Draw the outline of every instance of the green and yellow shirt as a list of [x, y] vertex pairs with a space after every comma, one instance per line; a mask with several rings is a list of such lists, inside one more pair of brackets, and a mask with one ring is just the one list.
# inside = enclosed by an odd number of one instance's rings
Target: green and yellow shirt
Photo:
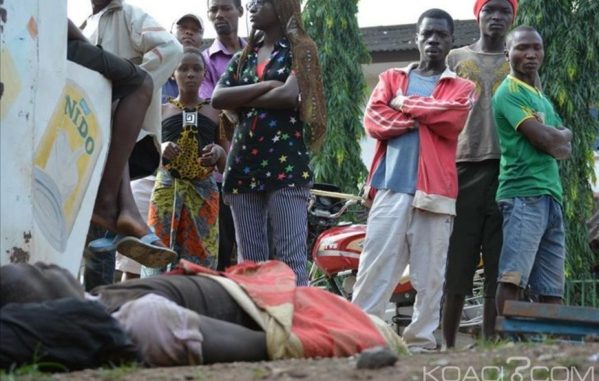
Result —
[[501, 152], [499, 183], [496, 200], [518, 197], [526, 197], [548, 195], [562, 203], [562, 189], [557, 160], [550, 155], [536, 148], [518, 129], [525, 120], [535, 118], [541, 123], [547, 126], [557, 127], [562, 126], [562, 121], [555, 111], [551, 103], [541, 91], [512, 76], [508, 75], [498, 88], [493, 98], [493, 109], [500, 140]]

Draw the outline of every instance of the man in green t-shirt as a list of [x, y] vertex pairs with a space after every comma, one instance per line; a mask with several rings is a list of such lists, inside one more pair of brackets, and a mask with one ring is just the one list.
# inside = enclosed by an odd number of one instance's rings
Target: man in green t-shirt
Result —
[[561, 303], [564, 283], [565, 237], [562, 210], [562, 190], [557, 161], [570, 157], [572, 132], [564, 127], [552, 105], [540, 89], [535, 87], [538, 71], [544, 56], [543, 42], [539, 33], [532, 27], [522, 26], [513, 30], [508, 36], [506, 42], [506, 55], [510, 64], [510, 73], [497, 90], [493, 98], [493, 109], [500, 140], [501, 152], [499, 185], [496, 198], [504, 217], [503, 232], [504, 241], [499, 262], [498, 288], [496, 297], [498, 314], [503, 314], [504, 301], [517, 299], [521, 290], [527, 287], [545, 303]]

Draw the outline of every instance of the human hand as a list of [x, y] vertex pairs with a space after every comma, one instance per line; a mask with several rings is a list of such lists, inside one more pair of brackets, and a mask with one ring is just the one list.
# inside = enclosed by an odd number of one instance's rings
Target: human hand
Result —
[[236, 125], [239, 121], [239, 115], [237, 111], [235, 110], [222, 110], [222, 112], [227, 118], [231, 124]]
[[572, 132], [569, 129], [562, 126], [556, 127], [559, 133], [559, 138], [555, 142], [554, 148], [551, 154], [558, 160], [564, 160], [570, 158], [572, 150], [572, 146], [571, 143], [573, 136]]
[[273, 90], [276, 94], [277, 99], [285, 99], [288, 103], [288, 107], [293, 108], [297, 108], [299, 101], [299, 87], [296, 75], [293, 71], [287, 78], [284, 84], [280, 87]]
[[395, 97], [391, 100], [390, 105], [393, 108], [398, 111], [401, 111], [401, 107], [403, 106], [403, 103], [406, 98], [403, 94], [402, 90], [398, 88], [398, 90]]
[[562, 133], [562, 135], [566, 141], [571, 142], [573, 137], [571, 130], [563, 126], [559, 128]]
[[202, 150], [202, 155], [198, 159], [199, 164], [205, 167], [212, 167], [216, 165], [218, 161], [225, 153], [223, 148], [216, 144], [212, 143], [205, 146]]
[[282, 87], [285, 83], [281, 81], [275, 80], [269, 80], [261, 82], [268, 86], [271, 90], [280, 87]]
[[296, 74], [293, 71], [288, 77], [285, 82], [283, 86], [284, 87], [291, 91], [295, 93], [299, 93], [299, 87]]
[[161, 144], [162, 155], [164, 159], [171, 160], [175, 158], [175, 157], [179, 155], [180, 151], [179, 147], [173, 142], [166, 142]]

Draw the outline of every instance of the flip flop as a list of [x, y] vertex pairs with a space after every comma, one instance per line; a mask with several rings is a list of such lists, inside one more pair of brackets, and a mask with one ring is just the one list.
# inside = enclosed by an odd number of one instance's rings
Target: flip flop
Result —
[[124, 237], [119, 240], [116, 245], [118, 252], [130, 258], [147, 267], [154, 268], [161, 268], [176, 260], [177, 256], [176, 252], [166, 247], [155, 245], [154, 242], [160, 242], [160, 238], [154, 234], [150, 233], [140, 238], [129, 236]]
[[105, 253], [116, 250], [117, 245], [119, 241], [123, 238], [123, 236], [112, 232], [107, 232], [104, 237], [93, 240], [89, 242], [87, 247], [91, 252], [96, 253]]

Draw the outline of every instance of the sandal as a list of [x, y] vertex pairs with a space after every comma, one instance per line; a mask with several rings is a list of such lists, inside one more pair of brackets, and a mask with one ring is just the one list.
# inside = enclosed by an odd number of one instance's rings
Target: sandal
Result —
[[129, 236], [124, 237], [117, 241], [116, 248], [119, 253], [130, 258], [147, 267], [154, 268], [161, 268], [174, 261], [177, 259], [177, 253], [166, 247], [155, 244], [158, 243], [162, 243], [159, 237], [153, 233], [150, 233], [140, 238]]

